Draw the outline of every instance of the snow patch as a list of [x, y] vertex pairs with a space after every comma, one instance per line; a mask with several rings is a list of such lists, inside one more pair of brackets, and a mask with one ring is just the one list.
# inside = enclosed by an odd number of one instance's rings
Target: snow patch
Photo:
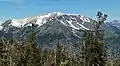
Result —
[[60, 12], [53, 12], [53, 14], [56, 14], [58, 16], [64, 15], [64, 13]]
[[49, 14], [41, 16], [38, 16], [37, 19], [36, 24], [38, 24], [40, 26], [46, 23], [47, 22], [44, 18], [50, 17], [52, 14], [50, 12]]
[[24, 21], [20, 20], [13, 19], [11, 25], [17, 27], [22, 28], [20, 27], [24, 24], [22, 22]]
[[[48, 19], [50, 19], [51, 20], [55, 18], [49, 18], [52, 17], [53, 15], [57, 15], [55, 17], [56, 20], [57, 20], [62, 23], [62, 24], [66, 26], [72, 27], [73, 29], [76, 29], [79, 30], [79, 29], [86, 29], [86, 30], [89, 30], [88, 28], [85, 27], [85, 26], [83, 26], [84, 22], [90, 22], [89, 18], [86, 17], [82, 15], [79, 16], [78, 14], [67, 14], [67, 13], [62, 13], [62, 12], [53, 12], [53, 13], [49, 13], [45, 15], [41, 15], [41, 16], [29, 17], [24, 19], [20, 19], [20, 20], [14, 19], [12, 21], [10, 25], [20, 28], [24, 26], [33, 26], [30, 24], [34, 22], [35, 24], [38, 24], [40, 26], [46, 23]], [[79, 19], [81, 19], [82, 20], [82, 24], [80, 24], [77, 21], [75, 17], [72, 18], [72, 17], [70, 17], [71, 20], [68, 21], [68, 20], [59, 20], [57, 19], [58, 16], [62, 16], [63, 18], [64, 19], [64, 17], [62, 15], [68, 15], [69, 16], [69, 15], [74, 15], [80, 18]], [[79, 25], [79, 26], [75, 26], [74, 24], [72, 24], [72, 22], [75, 22], [76, 24]], [[75, 21], [72, 21], [72, 19]], [[81, 26], [80, 28], [79, 26]], [[1, 28], [2, 28], [2, 27]]]
[[67, 26], [66, 23], [61, 20], [60, 21], [63, 25]]
[[81, 28], [88, 30], [90, 30], [84, 26], [81, 24], [80, 25], [77, 21], [77, 24], [81, 26]]
[[23, 27], [32, 26], [32, 24], [28, 24]]
[[76, 34], [76, 30], [74, 29], [72, 29], [73, 34], [77, 37], [79, 38], [81, 37]]
[[3, 26], [0, 26], [0, 30], [4, 29], [3, 28]]
[[65, 14], [69, 16], [70, 15], [74, 15], [78, 16], [78, 14], [67, 14], [67, 13]]
[[78, 30], [80, 29], [76, 27], [71, 23], [74, 21], [68, 21], [68, 22], [70, 26], [71, 27]]
[[89, 18], [88, 18], [84, 16], [82, 14], [80, 18], [83, 22], [84, 25], [84, 22], [90, 22]]

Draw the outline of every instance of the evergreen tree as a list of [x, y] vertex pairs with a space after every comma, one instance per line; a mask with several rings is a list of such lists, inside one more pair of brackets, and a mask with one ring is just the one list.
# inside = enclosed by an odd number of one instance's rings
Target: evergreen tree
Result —
[[26, 62], [26, 66], [41, 66], [41, 58], [40, 53], [36, 46], [37, 45], [32, 43], [28, 45], [27, 45], [25, 49], [25, 56]]
[[46, 66], [48, 64], [46, 63], [48, 60], [48, 49], [46, 47], [43, 51], [42, 56], [42, 62], [43, 66]]
[[63, 47], [58, 44], [57, 45], [56, 54], [56, 66], [60, 66], [61, 59], [60, 56], [62, 48]]
[[100, 29], [99, 31], [99, 27], [103, 22], [104, 24], [105, 18], [106, 20], [107, 15], [102, 16], [102, 13], [100, 12], [98, 12], [97, 17], [98, 15], [98, 20], [95, 25], [95, 30], [92, 30], [84, 31], [84, 66], [94, 66], [92, 65], [97, 66], [105, 66], [105, 62], [106, 58], [105, 60], [106, 55], [105, 57], [106, 53], [105, 55], [106, 52], [104, 46], [103, 38], [103, 34], [101, 33], [103, 33]]
[[105, 56], [104, 43], [96, 38], [97, 37], [93, 35], [93, 32], [90, 32], [88, 31], [85, 36], [85, 57], [84, 55], [85, 59], [86, 64], [85, 62], [86, 66], [90, 65], [89, 66], [95, 65], [93, 66], [99, 66], [97, 65], [104, 66], [105, 66]]
[[40, 51], [36, 42], [36, 35], [34, 27], [33, 29], [34, 25], [32, 25], [32, 28], [33, 30], [29, 37], [29, 43], [25, 48], [25, 55], [26, 63], [25, 61], [26, 65], [27, 66], [41, 66], [41, 58], [40, 54], [41, 56]]
[[7, 66], [8, 61], [7, 60], [7, 54], [5, 49], [5, 45], [3, 43], [1, 39], [0, 44], [0, 66]]

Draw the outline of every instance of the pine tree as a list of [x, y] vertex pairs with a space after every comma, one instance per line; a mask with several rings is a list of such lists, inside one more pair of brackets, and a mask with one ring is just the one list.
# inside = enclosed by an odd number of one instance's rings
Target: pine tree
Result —
[[0, 41], [0, 66], [7, 66], [7, 62], [8, 64], [7, 59], [6, 53], [7, 55], [5, 48], [5, 47], [2, 41]]
[[96, 36], [93, 35], [93, 32], [89, 32], [89, 30], [86, 34], [85, 39], [85, 58], [86, 66], [88, 65], [92, 66], [94, 64], [96, 66], [101, 65], [99, 66], [104, 66], [105, 62], [105, 57], [104, 44], [102, 41], [98, 40], [97, 40]]
[[92, 65], [97, 66], [105, 66], [105, 59], [106, 61], [105, 56], [106, 55], [105, 52], [106, 52], [104, 46], [103, 38], [103, 34], [100, 33], [104, 33], [100, 30], [99, 29], [100, 25], [103, 23], [107, 16], [108, 15], [104, 15], [104, 17], [103, 17], [101, 12], [98, 12], [97, 17], [98, 15], [98, 20], [95, 25], [95, 30], [92, 30], [84, 31], [84, 66], [94, 66]]
[[25, 48], [25, 56], [26, 62], [25, 60], [26, 66], [41, 66], [41, 58], [40, 54], [41, 56], [40, 51], [37, 44], [36, 39], [36, 35], [34, 27], [33, 29], [34, 26], [32, 24], [32, 28], [33, 30], [29, 37], [29, 43]]
[[41, 66], [41, 58], [40, 53], [36, 46], [37, 45], [32, 43], [28, 45], [27, 45], [25, 49], [25, 56], [26, 62], [26, 66]]
[[43, 51], [42, 56], [42, 62], [43, 66], [46, 66], [47, 65], [48, 57], [48, 49], [46, 47]]
[[56, 66], [60, 66], [61, 60], [60, 56], [62, 48], [63, 47], [58, 44], [57, 45], [56, 54]]

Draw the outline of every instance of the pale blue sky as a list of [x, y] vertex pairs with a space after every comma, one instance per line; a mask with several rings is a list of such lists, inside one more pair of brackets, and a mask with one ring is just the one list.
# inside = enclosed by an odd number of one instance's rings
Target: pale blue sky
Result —
[[120, 21], [120, 0], [0, 0], [0, 20], [2, 20], [10, 18], [17, 18], [15, 19], [23, 18], [31, 16], [36, 16], [44, 13], [53, 12], [58, 12], [73, 13], [77, 13], [81, 14], [82, 13], [84, 15], [88, 16], [92, 18], [95, 17], [97, 11], [99, 10], [108, 14], [109, 18], [107, 19], [110, 20], [119, 19]]

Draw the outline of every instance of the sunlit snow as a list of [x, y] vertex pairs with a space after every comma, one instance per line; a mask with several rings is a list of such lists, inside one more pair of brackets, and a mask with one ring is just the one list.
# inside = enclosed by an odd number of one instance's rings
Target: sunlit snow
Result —
[[0, 30], [4, 29], [3, 28], [3, 26], [0, 26]]
[[[82, 15], [78, 16], [78, 14], [70, 14], [59, 12], [52, 12], [54, 13], [50, 13], [38, 16], [32, 17], [28, 17], [24, 19], [18, 19], [20, 20], [16, 19], [12, 19], [12, 21], [10, 25], [12, 25], [12, 26], [20, 28], [24, 26], [32, 26], [31, 22], [32, 23], [34, 23], [40, 26], [46, 23], [48, 18], [49, 20], [54, 19], [54, 15], [56, 20], [58, 20], [59, 23], [60, 21], [63, 25], [71, 27], [74, 29], [80, 30], [78, 29], [83, 29], [90, 30], [83, 25], [86, 21], [87, 22], [89, 23], [90, 22], [89, 18], [86, 17]], [[67, 16], [72, 15], [74, 15], [78, 17], [80, 17], [78, 18], [82, 20], [82, 24], [81, 24], [77, 22], [75, 22], [77, 21], [75, 17], [70, 17], [70, 19], [70, 20], [65, 20], [65, 23], [64, 20], [60, 20], [56, 18], [56, 17], [61, 16], [64, 18], [62, 19], [66, 19], [61, 15], [69, 15]], [[72, 22], [74, 22], [80, 26], [80, 27], [74, 25]], [[0, 26], [0, 30], [1, 29], [4, 27]], [[72, 20], [71, 19], [74, 19], [75, 21]]]

